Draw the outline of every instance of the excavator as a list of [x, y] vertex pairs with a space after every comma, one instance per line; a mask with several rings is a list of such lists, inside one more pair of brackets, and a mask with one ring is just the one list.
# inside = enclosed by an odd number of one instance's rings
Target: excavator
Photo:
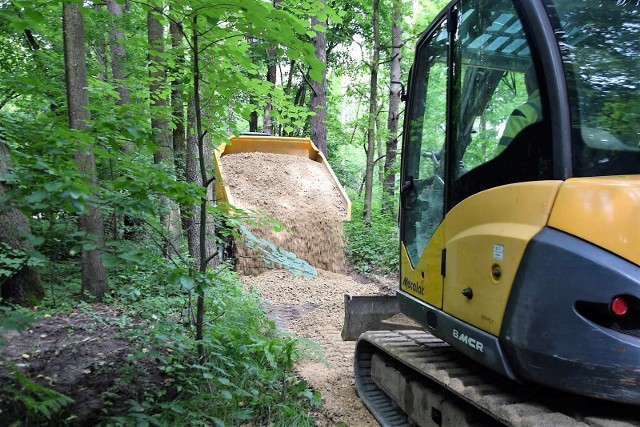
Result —
[[419, 325], [413, 329], [366, 331], [357, 339], [354, 368], [357, 393], [382, 426], [549, 425], [573, 426], [640, 425], [640, 93], [640, 4], [633, 0], [453, 0], [419, 37], [409, 78], [402, 146], [399, 218], [400, 284], [394, 299], [395, 308]]

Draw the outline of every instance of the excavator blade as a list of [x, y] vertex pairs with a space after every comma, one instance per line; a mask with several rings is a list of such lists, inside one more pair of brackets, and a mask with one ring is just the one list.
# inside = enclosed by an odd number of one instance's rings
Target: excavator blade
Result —
[[345, 316], [341, 335], [343, 341], [352, 341], [357, 340], [362, 333], [373, 330], [393, 330], [416, 329], [421, 327], [401, 314], [397, 299], [395, 295], [356, 295], [344, 294], [344, 300]]

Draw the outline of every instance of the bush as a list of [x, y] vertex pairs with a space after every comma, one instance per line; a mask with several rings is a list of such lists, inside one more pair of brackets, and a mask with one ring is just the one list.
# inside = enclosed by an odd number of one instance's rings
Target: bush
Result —
[[[320, 406], [320, 394], [310, 390], [306, 382], [297, 378], [293, 367], [301, 356], [301, 346], [294, 338], [282, 334], [267, 317], [256, 295], [245, 293], [234, 273], [222, 266], [208, 276], [209, 287], [206, 294], [207, 314], [204, 340], [196, 341], [189, 326], [151, 314], [156, 320], [151, 335], [143, 339], [142, 348], [155, 350], [137, 354], [134, 358], [155, 357], [162, 363], [161, 369], [169, 380], [170, 387], [147, 396], [144, 401], [132, 402], [130, 412], [125, 416], [113, 417], [112, 422], [116, 425], [129, 425], [143, 421], [153, 425], [239, 425], [247, 422], [253, 425], [287, 425], [312, 426], [315, 422], [309, 413], [312, 406]], [[158, 298], [139, 298], [136, 303], [137, 313], [159, 313]], [[166, 307], [165, 313], [176, 312], [176, 307]], [[199, 357], [198, 345], [203, 345], [203, 357]], [[144, 334], [133, 332], [138, 338]], [[132, 291], [133, 285], [129, 285], [128, 292]]]
[[351, 265], [358, 271], [363, 273], [386, 274], [397, 274], [399, 270], [399, 251], [398, 228], [396, 220], [380, 214], [380, 208], [374, 204], [372, 211], [372, 223], [370, 227], [365, 227], [363, 221], [363, 210], [364, 206], [362, 200], [352, 198], [352, 221], [345, 224], [345, 232], [347, 243], [347, 256]]

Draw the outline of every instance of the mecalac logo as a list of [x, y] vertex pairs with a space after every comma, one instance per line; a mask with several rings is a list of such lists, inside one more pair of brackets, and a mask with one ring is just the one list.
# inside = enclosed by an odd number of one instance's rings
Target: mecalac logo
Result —
[[422, 295], [424, 294], [424, 287], [415, 282], [410, 281], [407, 277], [405, 277], [402, 283], [403, 287], [414, 292], [419, 294]]

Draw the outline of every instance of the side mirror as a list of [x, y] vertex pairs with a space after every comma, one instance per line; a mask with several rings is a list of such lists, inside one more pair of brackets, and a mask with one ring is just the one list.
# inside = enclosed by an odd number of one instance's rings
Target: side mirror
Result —
[[404, 82], [396, 81], [391, 81], [392, 84], [399, 84], [401, 87], [400, 95], [400, 99], [402, 102], [406, 102], [408, 98], [408, 95], [406, 94], [405, 87], [403, 83]]
[[400, 199], [402, 208], [409, 210], [415, 208], [417, 199], [417, 192], [412, 190], [416, 189], [415, 188], [413, 176], [409, 176], [402, 186], [400, 192]]

